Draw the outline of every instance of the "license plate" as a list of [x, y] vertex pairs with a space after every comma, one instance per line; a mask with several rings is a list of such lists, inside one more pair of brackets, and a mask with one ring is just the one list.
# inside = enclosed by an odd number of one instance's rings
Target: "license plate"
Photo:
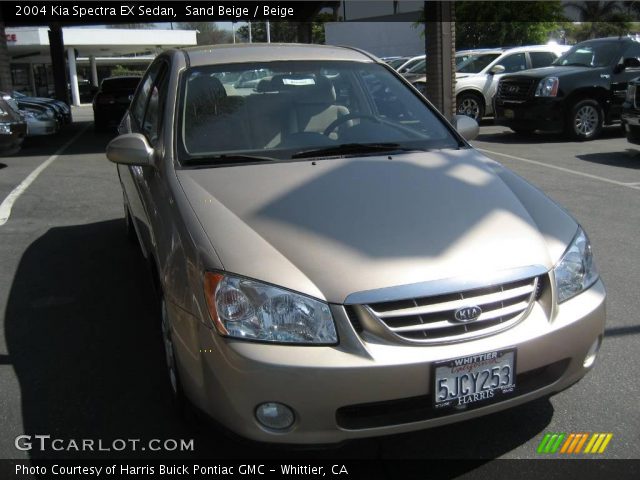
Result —
[[505, 109], [504, 112], [505, 117], [509, 119], [513, 119], [515, 116], [514, 111], [510, 109]]
[[485, 401], [494, 400], [501, 396], [515, 392], [515, 378], [516, 348], [509, 349], [482, 353], [439, 362], [435, 364], [433, 372], [434, 384], [433, 388], [434, 396], [434, 408], [438, 409], [450, 407], [457, 407]]

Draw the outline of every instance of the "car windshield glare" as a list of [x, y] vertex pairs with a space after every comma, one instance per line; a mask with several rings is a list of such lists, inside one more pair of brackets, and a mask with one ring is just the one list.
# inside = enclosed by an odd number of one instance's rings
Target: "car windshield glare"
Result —
[[190, 68], [182, 76], [181, 83], [178, 152], [180, 161], [185, 164], [208, 162], [226, 163], [234, 157], [256, 157], [286, 160], [306, 151], [332, 151], [332, 147], [347, 145], [349, 154], [357, 154], [353, 144], [363, 145], [363, 153], [369, 154], [376, 149], [364, 148], [367, 144], [395, 144], [401, 150], [455, 148], [460, 147], [460, 141], [417, 95], [383, 66], [373, 63], [341, 61], [279, 61], [261, 63], [218, 65]]
[[619, 59], [620, 51], [620, 46], [619, 42], [601, 42], [603, 43], [582, 44], [578, 44], [556, 60], [552, 65], [566, 66], [604, 67], [610, 65]]

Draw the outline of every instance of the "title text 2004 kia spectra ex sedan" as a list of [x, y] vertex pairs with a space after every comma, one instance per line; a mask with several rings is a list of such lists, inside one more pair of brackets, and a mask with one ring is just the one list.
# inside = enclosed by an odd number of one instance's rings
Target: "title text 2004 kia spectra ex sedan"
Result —
[[602, 339], [605, 315], [605, 291], [594, 265], [589, 239], [571, 216], [523, 179], [471, 148], [464, 140], [478, 133], [477, 123], [466, 117], [456, 118], [458, 133], [424, 98], [389, 67], [365, 53], [346, 48], [276, 44], [205, 47], [164, 52], [150, 65], [120, 126], [121, 135], [108, 144], [107, 155], [117, 166], [124, 193], [126, 218], [153, 270], [161, 302], [160, 317], [172, 390], [238, 434], [260, 441], [292, 443], [335, 443], [346, 439], [408, 431], [460, 421], [511, 407], [568, 388], [592, 367]]

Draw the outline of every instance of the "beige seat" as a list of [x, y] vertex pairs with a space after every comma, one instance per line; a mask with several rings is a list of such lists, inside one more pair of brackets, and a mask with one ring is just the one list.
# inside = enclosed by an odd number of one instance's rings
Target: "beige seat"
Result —
[[336, 104], [336, 93], [333, 85], [326, 77], [317, 76], [311, 81], [315, 82], [310, 85], [291, 85], [284, 82], [287, 77], [278, 75], [272, 78], [270, 88], [281, 92], [291, 91], [293, 98], [288, 120], [288, 133], [313, 132], [322, 134], [328, 126], [340, 117], [350, 113], [346, 107]]

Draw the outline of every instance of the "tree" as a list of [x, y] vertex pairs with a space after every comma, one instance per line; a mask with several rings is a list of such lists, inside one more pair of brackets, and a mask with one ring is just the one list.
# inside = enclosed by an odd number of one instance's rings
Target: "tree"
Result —
[[[290, 22], [270, 22], [270, 42], [289, 43], [297, 42], [298, 27], [296, 23]], [[252, 42], [267, 42], [266, 27], [266, 22], [251, 22], [252, 34]], [[248, 42], [249, 40], [249, 30], [247, 25], [244, 25], [236, 30], [236, 35], [241, 41]]]
[[227, 30], [220, 29], [215, 22], [181, 22], [177, 24], [180, 29], [189, 30], [197, 30], [196, 39], [198, 45], [209, 45], [233, 43], [232, 33]]
[[455, 12], [456, 18], [456, 49], [463, 49], [504, 46], [514, 46], [545, 43], [549, 40], [550, 34], [558, 30], [561, 22], [565, 21], [562, 4], [559, 0], [538, 2], [517, 2], [517, 9], [512, 2], [490, 2], [462, 1], [456, 2]]
[[568, 35], [577, 42], [594, 38], [628, 34], [631, 28], [632, 14], [636, 8], [635, 4], [624, 5], [620, 2], [598, 1], [583, 1], [581, 2], [570, 2], [566, 4], [578, 12], [578, 17], [581, 23], [574, 25], [568, 29]]

